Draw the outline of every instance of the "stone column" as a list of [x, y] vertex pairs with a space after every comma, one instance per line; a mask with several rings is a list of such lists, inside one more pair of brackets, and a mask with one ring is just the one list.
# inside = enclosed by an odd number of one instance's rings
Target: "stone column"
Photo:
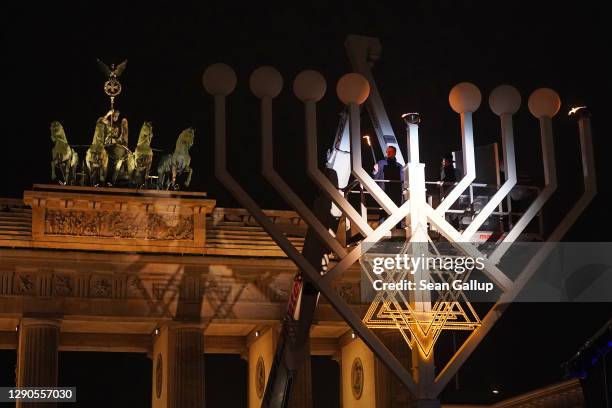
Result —
[[[16, 383], [17, 387], [52, 387], [57, 386], [58, 372], [58, 353], [60, 324], [59, 320], [28, 318], [23, 318], [20, 323], [17, 356], [17, 378]], [[56, 407], [56, 403], [34, 403], [18, 402], [16, 407], [23, 408], [48, 407]]]
[[247, 336], [248, 358], [248, 408], [260, 408], [269, 376], [270, 370], [273, 362], [278, 340], [279, 330], [279, 326], [274, 326], [270, 327], [259, 327]]
[[[376, 375], [377, 407], [384, 408], [392, 408], [412, 407], [414, 402], [414, 396], [406, 389], [395, 375], [380, 361], [376, 358]], [[405, 368], [410, 369], [411, 354], [411, 350], [399, 331], [393, 330], [381, 330], [376, 333], [385, 345], [402, 364]]]
[[312, 381], [310, 351], [310, 342], [308, 341], [306, 348], [306, 353], [302, 367], [299, 369], [298, 374], [294, 379], [292, 386], [291, 395], [288, 407], [291, 408], [313, 408], [312, 395]]
[[376, 366], [374, 354], [370, 350], [363, 341], [356, 337], [354, 339], [350, 332], [340, 338], [339, 342], [341, 350], [340, 352], [341, 370], [341, 399], [343, 408], [365, 408], [378, 407], [376, 400]]
[[155, 335], [153, 347], [153, 367], [152, 408], [200, 408], [205, 406], [204, 389], [204, 338], [202, 326], [195, 324], [170, 323], [160, 329], [159, 334]]

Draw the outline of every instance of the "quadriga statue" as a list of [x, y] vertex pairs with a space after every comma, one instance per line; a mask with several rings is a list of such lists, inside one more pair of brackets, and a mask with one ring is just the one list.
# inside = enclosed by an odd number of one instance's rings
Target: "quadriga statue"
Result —
[[177, 176], [186, 173], [184, 186], [188, 187], [190, 183], [193, 171], [190, 165], [191, 158], [189, 154], [189, 150], [194, 142], [194, 128], [189, 128], [182, 131], [178, 137], [174, 152], [170, 154], [163, 156], [160, 161], [158, 167], [158, 188], [166, 190], [169, 189], [178, 189], [179, 187], [176, 182]]
[[52, 149], [51, 170], [51, 179], [56, 182], [57, 178], [57, 173], [58, 169], [62, 178], [59, 182], [65, 185], [73, 184], [76, 180], [76, 172], [79, 158], [77, 153], [68, 143], [63, 127], [59, 121], [53, 121], [50, 126], [51, 135], [51, 139], [54, 144]]

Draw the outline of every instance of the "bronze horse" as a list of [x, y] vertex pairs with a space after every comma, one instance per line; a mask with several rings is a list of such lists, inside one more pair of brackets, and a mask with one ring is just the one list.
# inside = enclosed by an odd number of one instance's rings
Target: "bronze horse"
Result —
[[86, 163], [89, 180], [92, 186], [98, 186], [105, 183], [107, 174], [109, 158], [104, 145], [106, 130], [106, 125], [101, 119], [97, 121], [91, 146], [88, 148], [86, 155]]
[[51, 134], [51, 140], [55, 143], [52, 150], [51, 171], [51, 178], [54, 182], [57, 178], [56, 170], [59, 169], [63, 179], [59, 183], [66, 185], [73, 184], [76, 179], [76, 173], [78, 162], [78, 154], [68, 143], [63, 126], [57, 121], [53, 121], [50, 126]]
[[179, 189], [176, 181], [178, 175], [185, 173], [187, 174], [184, 184], [185, 188], [189, 186], [193, 170], [190, 166], [190, 162], [191, 158], [189, 154], [189, 150], [194, 142], [194, 128], [188, 128], [181, 132], [177, 140], [174, 153], [163, 156], [158, 166], [158, 189]]
[[153, 151], [150, 145], [153, 135], [153, 127], [151, 122], [144, 122], [141, 128], [136, 148], [133, 155], [133, 163], [132, 165], [133, 169], [131, 175], [131, 185], [138, 187], [146, 187], [149, 179], [150, 170], [153, 159]]

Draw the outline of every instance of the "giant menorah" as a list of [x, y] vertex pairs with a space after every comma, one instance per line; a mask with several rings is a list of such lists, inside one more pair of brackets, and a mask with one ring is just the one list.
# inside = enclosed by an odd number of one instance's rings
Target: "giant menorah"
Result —
[[[446, 220], [445, 214], [476, 178], [472, 115], [481, 105], [481, 92], [471, 83], [460, 83], [450, 91], [449, 100], [452, 109], [460, 115], [464, 175], [436, 208], [430, 205], [426, 198], [425, 165], [419, 162], [419, 121], [416, 115], [407, 115], [407, 198], [400, 206], [396, 205], [362, 166], [361, 138], [359, 106], [365, 102], [370, 92], [370, 85], [364, 77], [355, 73], [346, 74], [338, 81], [336, 89], [339, 99], [348, 106], [352, 173], [389, 216], [374, 229], [318, 167], [316, 106], [326, 93], [326, 81], [320, 73], [310, 70], [302, 71], [293, 82], [294, 95], [304, 103], [307, 173], [317, 186], [331, 199], [353, 226], [366, 238], [352, 249], [345, 248], [274, 169], [273, 119], [273, 101], [281, 92], [283, 85], [282, 75], [275, 69], [267, 66], [256, 69], [250, 77], [250, 89], [261, 102], [262, 174], [336, 256], [338, 263], [324, 274], [310, 263], [265, 215], [257, 203], [228, 172], [226, 164], [226, 99], [234, 90], [237, 80], [233, 69], [223, 64], [214, 64], [206, 69], [202, 79], [206, 91], [214, 97], [215, 135], [215, 175], [239, 203], [247, 209], [302, 272], [323, 294], [355, 332], [417, 398], [423, 406], [437, 406], [437, 397], [460, 367], [487, 334], [504, 311], [551, 253], [553, 244], [561, 239], [596, 194], [596, 185], [589, 116], [585, 108], [577, 111], [584, 187], [582, 195], [552, 232], [545, 243], [529, 261], [515, 279], [510, 279], [498, 266], [510, 246], [528, 226], [557, 188], [552, 122], [561, 105], [559, 96], [552, 89], [542, 88], [531, 93], [528, 102], [529, 111], [539, 120], [545, 185], [495, 250], [486, 257], [483, 272], [501, 290], [499, 300], [476, 325], [465, 326], [471, 333], [455, 354], [439, 372], [435, 373], [432, 349], [439, 333], [447, 328], [445, 320], [437, 318], [428, 292], [421, 290], [406, 308], [390, 295], [397, 308], [402, 310], [393, 323], [406, 338], [413, 350], [412, 375], [397, 359], [374, 333], [333, 288], [332, 282], [360, 259], [366, 250], [365, 243], [380, 242], [402, 219], [406, 219], [407, 241], [423, 247], [429, 240], [429, 223], [460, 252], [471, 257], [483, 256], [475, 242], [477, 232], [517, 183], [512, 118], [521, 105], [521, 97], [517, 90], [507, 85], [500, 86], [491, 92], [489, 102], [491, 109], [500, 118], [505, 175], [505, 181], [467, 227], [460, 232]], [[422, 268], [414, 272], [417, 276], [426, 277], [428, 271]], [[428, 316], [431, 322], [425, 327], [418, 323]]]

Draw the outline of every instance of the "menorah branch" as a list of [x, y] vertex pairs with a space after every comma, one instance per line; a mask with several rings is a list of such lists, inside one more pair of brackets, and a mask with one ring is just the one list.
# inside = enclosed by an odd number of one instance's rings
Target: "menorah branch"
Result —
[[552, 195], [557, 188], [557, 182], [553, 135], [552, 130], [552, 122], [550, 117], [545, 116], [540, 118], [540, 127], [543, 165], [544, 169], [544, 179], [545, 185], [538, 195], [508, 233], [504, 239], [495, 249], [489, 257], [490, 262], [497, 264], [515, 241], [540, 211]]
[[330, 234], [328, 230], [292, 189], [287, 184], [274, 169], [274, 154], [272, 124], [272, 98], [268, 96], [261, 97], [261, 122], [262, 144], [261, 150], [262, 162], [262, 174], [279, 193], [298, 213], [324, 243], [340, 258], [344, 257], [347, 253], [344, 247]]
[[474, 235], [490, 216], [496, 208], [506, 197], [517, 183], [516, 166], [514, 144], [513, 128], [512, 123], [512, 115], [508, 113], [503, 113], [500, 118], [501, 122], [503, 153], [506, 180], [495, 194], [490, 198], [488, 202], [470, 224], [463, 232], [461, 237], [463, 241], [471, 241]]
[[342, 212], [362, 235], [366, 236], [373, 231], [366, 219], [361, 216], [338, 190], [321, 171], [318, 166], [318, 157], [316, 124], [316, 104], [312, 101], [305, 101], [306, 141], [306, 157], [307, 173], [316, 185], [340, 208]]
[[474, 149], [472, 113], [478, 109], [481, 101], [481, 94], [477, 87], [470, 83], [463, 83], [457, 85], [452, 89], [449, 98], [453, 110], [460, 114], [461, 120], [463, 161], [464, 176], [459, 182], [448, 194], [435, 210], [439, 214], [444, 214], [456, 202], [459, 197], [470, 185], [476, 178]]
[[360, 117], [358, 104], [353, 103], [348, 104], [349, 114], [349, 127], [351, 146], [352, 168], [352, 172], [355, 177], [366, 189], [379, 204], [387, 214], [392, 214], [398, 210], [397, 206], [385, 192], [372, 178], [363, 168], [361, 156], [362, 155], [361, 146], [362, 141], [360, 127]]

